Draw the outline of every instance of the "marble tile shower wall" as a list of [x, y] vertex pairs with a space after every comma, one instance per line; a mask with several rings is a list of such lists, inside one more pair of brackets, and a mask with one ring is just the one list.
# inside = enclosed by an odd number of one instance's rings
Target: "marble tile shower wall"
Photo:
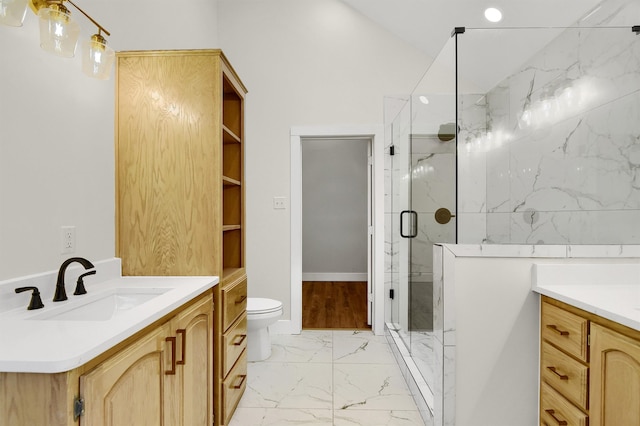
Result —
[[[467, 213], [477, 209], [477, 219], [464, 224], [460, 233], [468, 243], [465, 231], [481, 222], [486, 211], [486, 241], [491, 243], [584, 244], [640, 243], [640, 91], [640, 38], [627, 29], [601, 28], [567, 29], [515, 73], [505, 79], [486, 95], [484, 103], [468, 110], [463, 103], [462, 117], [474, 122], [478, 106], [486, 109], [487, 132], [465, 129], [460, 152], [460, 164], [468, 163], [459, 177], [460, 181], [480, 181], [486, 176], [486, 208], [468, 197], [482, 192], [469, 189], [460, 192]], [[615, 21], [615, 14], [637, 13], [638, 6], [629, 4], [616, 10], [607, 21]]]

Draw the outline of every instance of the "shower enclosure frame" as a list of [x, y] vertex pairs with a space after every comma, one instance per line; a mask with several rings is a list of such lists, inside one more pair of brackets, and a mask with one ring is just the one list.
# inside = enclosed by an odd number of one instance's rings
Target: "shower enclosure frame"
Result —
[[[622, 151], [632, 153], [635, 145], [616, 142], [640, 137], [637, 126], [608, 134], [607, 138], [586, 133], [597, 126], [598, 114], [608, 114], [609, 103], [621, 115], [624, 102], [640, 106], [640, 77], [622, 79], [618, 74], [613, 88], [589, 78], [622, 62], [618, 57], [605, 61], [599, 59], [596, 52], [629, 51], [629, 57], [640, 57], [640, 49], [636, 36], [640, 27], [616, 21], [634, 15], [629, 9], [637, 11], [638, 7], [622, 0], [613, 0], [587, 15], [573, 27], [555, 28], [455, 28], [450, 39], [410, 95], [403, 99], [389, 98], [384, 103], [392, 119], [386, 121], [385, 129], [388, 177], [390, 181], [385, 225], [388, 229], [387, 289], [394, 297], [388, 305], [387, 326], [408, 353], [407, 357], [421, 376], [414, 381], [425, 384], [420, 397], [430, 400], [431, 407], [422, 414], [428, 424], [443, 425], [455, 402], [444, 400], [443, 353], [431, 346], [425, 358], [415, 352], [421, 343], [410, 327], [412, 265], [417, 264], [415, 245], [426, 219], [420, 216], [416, 224], [412, 198], [415, 193], [416, 162], [411, 160], [411, 145], [421, 135], [434, 134], [434, 125], [454, 122], [455, 139], [453, 234], [447, 239], [436, 239], [423, 232], [423, 242], [478, 244], [608, 244], [614, 242], [637, 244], [640, 240], [640, 232], [618, 233], [608, 239], [607, 225], [588, 216], [623, 217], [624, 223], [633, 224], [640, 220], [640, 194], [633, 194], [633, 199], [575, 211], [535, 199], [535, 192], [561, 187], [571, 194], [579, 193], [571, 185], [571, 176], [561, 183], [544, 166], [543, 161], [557, 161], [559, 169], [570, 175], [570, 165], [585, 162], [580, 153], [609, 140]], [[470, 51], [480, 48], [489, 41], [497, 43], [487, 57], [513, 43], [533, 37], [541, 47], [513, 73], [492, 74], [473, 68], [466, 59]], [[569, 96], [584, 87], [585, 81], [601, 92], [599, 100], [570, 109]], [[434, 326], [429, 337], [444, 343], [443, 303], [436, 303], [443, 294], [433, 294]], [[533, 179], [516, 168], [534, 157], [542, 163]], [[557, 121], [543, 121], [540, 110], [549, 102], [555, 102]], [[585, 236], [584, 228], [573, 229], [571, 220], [565, 223], [553, 220], [573, 216], [585, 221], [583, 227], [596, 230]], [[575, 143], [575, 159], [569, 158], [572, 153], [569, 138], [584, 131], [585, 138]], [[408, 180], [404, 197], [397, 194], [393, 181]], [[425, 110], [439, 104], [440, 116], [425, 120]], [[538, 142], [539, 151], [537, 158], [526, 150], [530, 140]], [[563, 44], [574, 64], [555, 66], [562, 61]], [[597, 182], [578, 194], [587, 197], [598, 188]], [[573, 133], [564, 131], [573, 121], [577, 123]], [[481, 84], [474, 80], [473, 72], [486, 79]], [[415, 236], [410, 242], [401, 240], [400, 234]], [[520, 91], [523, 82], [530, 84], [525, 92]], [[604, 40], [609, 40], [613, 48], [604, 46]], [[607, 178], [600, 174], [596, 177], [605, 183]], [[530, 191], [523, 195], [517, 191]]]

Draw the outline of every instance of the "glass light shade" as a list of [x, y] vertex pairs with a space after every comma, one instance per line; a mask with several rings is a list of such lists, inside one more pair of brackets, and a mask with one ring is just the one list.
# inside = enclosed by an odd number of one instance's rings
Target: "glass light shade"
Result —
[[105, 80], [110, 77], [111, 72], [115, 58], [115, 51], [109, 47], [103, 37], [97, 34], [96, 34], [91, 37], [91, 39], [83, 43], [83, 51], [82, 55], [83, 67], [83, 71], [87, 76]]
[[45, 50], [56, 55], [64, 57], [74, 57], [76, 46], [80, 31], [80, 26], [74, 21], [66, 10], [51, 7], [49, 8], [42, 8], [38, 13], [40, 24], [40, 37], [41, 47]]
[[28, 0], [0, 0], [0, 25], [12, 26], [17, 27], [22, 26], [25, 16], [28, 4]]

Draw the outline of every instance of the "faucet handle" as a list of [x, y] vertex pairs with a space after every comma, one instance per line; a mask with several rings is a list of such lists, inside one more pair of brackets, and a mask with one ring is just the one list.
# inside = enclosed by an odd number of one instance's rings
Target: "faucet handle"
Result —
[[84, 286], [84, 282], [83, 279], [85, 276], [92, 275], [96, 274], [96, 270], [92, 270], [83, 274], [78, 277], [77, 282], [76, 288], [73, 294], [75, 295], [79, 295], [86, 294], [87, 292]]
[[30, 302], [27, 308], [29, 310], [39, 309], [45, 307], [41, 300], [40, 293], [37, 287], [30, 286], [26, 287], [15, 288], [15, 293], [20, 293], [26, 291], [32, 291], [32, 294]]

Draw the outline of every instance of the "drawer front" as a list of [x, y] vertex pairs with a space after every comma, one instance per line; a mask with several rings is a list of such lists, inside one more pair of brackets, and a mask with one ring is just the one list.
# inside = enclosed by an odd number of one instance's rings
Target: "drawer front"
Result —
[[541, 375], [544, 381], [558, 391], [573, 403], [586, 410], [588, 406], [588, 367], [576, 360], [570, 357], [548, 343], [543, 341], [541, 352]]
[[227, 330], [242, 313], [246, 312], [247, 296], [247, 280], [246, 277], [222, 289], [223, 319], [223, 330]]
[[245, 313], [240, 318], [223, 336], [223, 377], [226, 377], [229, 372], [232, 368], [240, 355], [245, 349], [247, 345], [247, 318]]
[[542, 338], [552, 343], [566, 352], [587, 363], [588, 349], [587, 345], [588, 325], [588, 320], [553, 305], [546, 303], [542, 303], [542, 313], [541, 332]]
[[247, 377], [247, 373], [246, 350], [241, 356], [228, 376], [223, 383], [223, 398], [222, 403], [224, 424], [229, 424], [230, 419], [239, 401], [243, 394], [246, 387]]
[[588, 426], [588, 416], [555, 391], [545, 383], [541, 383], [540, 426], [556, 426], [560, 425], [573, 426]]

